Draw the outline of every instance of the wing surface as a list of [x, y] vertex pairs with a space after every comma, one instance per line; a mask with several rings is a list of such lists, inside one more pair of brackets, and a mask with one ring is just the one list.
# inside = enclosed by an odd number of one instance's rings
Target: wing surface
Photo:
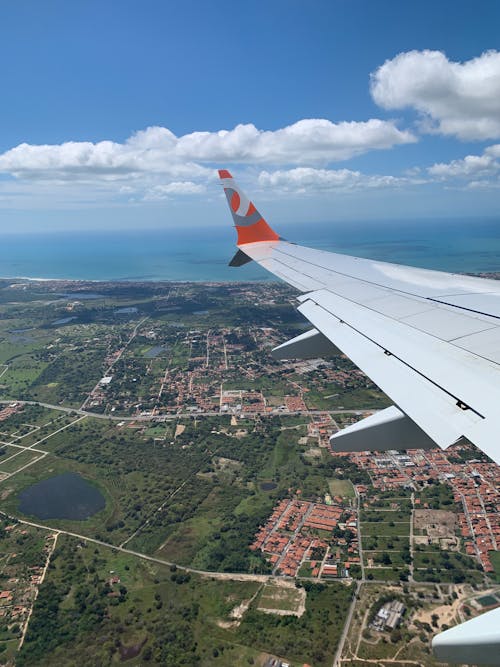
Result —
[[[398, 406], [402, 425], [409, 420], [444, 449], [464, 437], [473, 442], [495, 461], [500, 463], [500, 285], [498, 281], [390, 264], [307, 248], [285, 241], [276, 234], [236, 184], [228, 171], [219, 172], [237, 230], [239, 251], [300, 291], [298, 310], [333, 344], [353, 360]], [[342, 450], [342, 431], [334, 436]], [[391, 428], [386, 433], [405, 433]]]

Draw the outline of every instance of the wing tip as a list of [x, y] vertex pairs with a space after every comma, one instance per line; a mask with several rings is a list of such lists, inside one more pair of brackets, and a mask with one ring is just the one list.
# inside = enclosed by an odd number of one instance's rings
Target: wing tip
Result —
[[233, 219], [238, 235], [237, 246], [245, 245], [251, 243], [269, 241], [276, 241], [281, 240], [279, 236], [267, 223], [250, 200], [245, 195], [235, 182], [230, 172], [226, 169], [219, 169], [218, 173], [222, 183]]

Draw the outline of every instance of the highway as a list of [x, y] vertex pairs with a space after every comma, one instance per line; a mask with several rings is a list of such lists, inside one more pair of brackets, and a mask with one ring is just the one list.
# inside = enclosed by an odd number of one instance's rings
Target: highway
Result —
[[109, 543], [101, 540], [58, 528], [53, 527], [22, 519], [0, 512], [0, 514], [13, 521], [57, 534], [64, 534], [78, 539], [84, 542], [95, 544], [165, 566], [175, 566], [177, 570], [198, 575], [204, 577], [209, 577], [214, 579], [240, 581], [252, 581], [264, 583], [274, 579], [283, 579], [283, 577], [276, 577], [272, 575], [268, 575], [241, 573], [226, 573], [200, 570], [186, 566], [179, 565], [169, 561]]
[[[100, 419], [116, 421], [162, 421], [181, 418], [192, 417], [233, 415], [233, 413], [216, 411], [192, 412], [179, 412], [166, 415], [156, 415], [150, 414], [131, 416], [126, 416], [103, 414], [97, 413], [79, 408], [74, 408], [37, 401], [12, 399], [10, 400], [0, 400], [0, 405], [8, 405], [14, 403], [26, 405], [37, 405], [49, 409]], [[286, 416], [290, 415], [295, 416], [303, 416], [333, 414], [347, 414], [362, 415], [376, 411], [372, 409], [360, 409], [356, 410], [348, 409], [339, 409], [337, 410], [306, 410], [288, 411], [274, 410], [266, 414], [266, 416]], [[254, 413], [249, 413], [242, 412], [234, 415], [238, 417], [243, 417], [255, 416]]]

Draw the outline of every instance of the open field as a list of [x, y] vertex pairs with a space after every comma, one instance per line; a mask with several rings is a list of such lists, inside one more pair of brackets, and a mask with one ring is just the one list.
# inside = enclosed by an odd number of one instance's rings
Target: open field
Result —
[[482, 569], [478, 563], [470, 557], [463, 554], [450, 551], [445, 551], [438, 548], [430, 547], [419, 547], [414, 554], [414, 576], [415, 580], [419, 581], [452, 582], [456, 583], [467, 582], [480, 582], [484, 581], [484, 577]]
[[11, 473], [31, 463], [44, 456], [44, 455], [39, 452], [28, 450], [22, 450], [12, 447], [6, 446], [7, 455], [0, 459], [0, 473]]
[[303, 588], [297, 588], [292, 585], [284, 586], [286, 585], [269, 584], [264, 586], [256, 602], [258, 611], [275, 612], [280, 614], [302, 616], [305, 610], [306, 592]]
[[351, 480], [335, 479], [329, 479], [328, 482], [329, 489], [332, 496], [338, 496], [350, 498], [355, 498], [355, 492]]
[[[75, 651], [86, 656], [84, 664], [103, 664], [114, 656], [127, 655], [129, 664], [138, 665], [151, 660], [156, 664], [212, 665], [215, 655], [221, 659], [216, 662], [227, 667], [247, 665], [250, 657], [256, 659], [263, 651], [282, 656], [292, 662], [302, 663], [314, 653], [316, 666], [323, 667], [330, 664], [339, 634], [340, 620], [346, 611], [351, 591], [340, 584], [309, 587], [308, 593], [295, 591], [294, 596], [303, 598], [309, 613], [300, 617], [271, 615], [257, 611], [257, 602], [251, 602], [260, 585], [252, 582], [215, 581], [181, 574], [174, 569], [146, 563], [129, 556], [113, 554], [111, 549], [81, 545], [75, 539], [61, 537], [45, 584], [41, 588], [19, 662], [21, 666], [46, 664], [71, 665]], [[106, 639], [115, 634], [122, 623], [127, 629], [116, 643]], [[91, 596], [88, 584], [92, 580], [98, 595]], [[49, 615], [45, 614], [49, 604], [54, 611]]]
[[500, 583], [500, 552], [496, 551], [497, 552], [490, 552], [490, 559], [494, 569], [497, 583]]
[[409, 522], [394, 522], [390, 523], [374, 522], [370, 523], [362, 522], [362, 531], [363, 535], [388, 537], [391, 536], [407, 536], [409, 533], [410, 526]]

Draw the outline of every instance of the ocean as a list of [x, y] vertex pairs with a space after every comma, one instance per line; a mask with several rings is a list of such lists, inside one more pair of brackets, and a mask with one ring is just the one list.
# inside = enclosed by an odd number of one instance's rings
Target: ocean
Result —
[[[235, 251], [235, 232], [229, 227], [205, 227], [201, 228], [107, 231], [22, 234], [0, 234], [0, 277], [24, 277], [50, 279], [151, 281], [158, 280], [197, 281], [240, 281], [273, 279], [266, 271], [253, 263], [235, 269], [227, 266]], [[477, 272], [500, 271], [500, 219], [476, 219], [388, 222], [357, 222], [290, 225], [279, 230], [286, 239], [312, 247], [368, 258], [454, 272]]]

